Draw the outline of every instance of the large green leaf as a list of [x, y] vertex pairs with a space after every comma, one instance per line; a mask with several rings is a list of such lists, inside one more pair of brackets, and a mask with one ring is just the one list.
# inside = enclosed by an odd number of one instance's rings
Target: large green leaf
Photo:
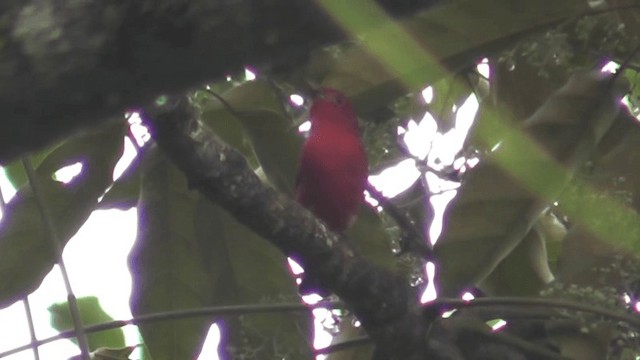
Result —
[[[194, 220], [197, 215], [197, 193], [189, 190], [184, 175], [172, 165], [168, 161], [161, 152], [148, 153], [144, 166], [140, 199], [138, 203], [138, 235], [134, 246], [130, 254], [129, 263], [133, 279], [133, 292], [131, 298], [131, 309], [134, 316], [165, 311], [200, 308], [210, 304], [212, 296], [212, 280], [204, 261], [202, 245], [198, 240]], [[192, 318], [183, 320], [139, 325], [140, 330], [146, 345], [154, 360], [171, 359], [192, 359], [197, 355], [212, 319], [204, 318]]]
[[238, 115], [238, 119], [245, 129], [256, 156], [265, 174], [269, 180], [278, 190], [289, 193], [293, 193], [295, 175], [297, 170], [299, 154], [303, 140], [289, 116], [285, 113], [282, 102], [266, 81], [260, 80], [245, 83], [223, 94]]
[[[59, 240], [64, 245], [77, 231], [94, 209], [100, 197], [112, 181], [112, 174], [115, 164], [121, 155], [123, 147], [123, 124], [117, 123], [99, 131], [70, 139], [46, 157], [37, 169], [37, 176], [42, 192], [42, 200], [52, 218]], [[0, 227], [0, 307], [6, 306], [36, 289], [47, 273], [51, 270], [57, 258], [53, 251], [49, 232], [43, 225], [35, 197], [29, 185], [25, 184], [7, 205]], [[62, 167], [77, 162], [82, 162], [82, 172], [67, 184], [53, 180], [53, 173]]]
[[[199, 238], [207, 242], [208, 263], [213, 279], [214, 305], [291, 302], [300, 301], [295, 283], [291, 275], [286, 259], [279, 250], [240, 224], [222, 209], [202, 199], [199, 205], [198, 219], [198, 228]], [[310, 313], [296, 314], [282, 313], [237, 316], [224, 319], [222, 352], [230, 358], [237, 359], [245, 358], [268, 359], [283, 358], [300, 359], [309, 358], [311, 350], [311, 328]]]
[[496, 296], [536, 296], [544, 286], [554, 279], [548, 264], [545, 239], [538, 231], [532, 229], [506, 258], [500, 262], [487, 278], [481, 282], [480, 287], [487, 295]]
[[549, 202], [556, 199], [573, 173], [590, 155], [598, 142], [611, 125], [619, 109], [617, 101], [622, 89], [610, 88], [600, 74], [590, 73], [575, 76], [546, 102], [540, 109], [524, 122], [522, 131], [505, 120], [509, 115], [489, 111], [484, 118], [480, 118], [477, 130], [488, 149], [499, 144], [493, 151], [488, 151], [486, 157], [465, 179], [457, 197], [445, 215], [445, 233], [435, 246], [437, 257], [441, 264], [440, 273], [440, 284], [445, 295], [455, 295], [465, 286], [474, 285], [486, 278], [507, 255], [520, 243]]
[[[269, 303], [299, 300], [297, 289], [289, 271], [285, 257], [275, 248], [242, 225], [225, 212], [188, 188], [186, 180], [181, 172], [167, 162], [162, 154], [150, 155], [149, 164], [145, 167], [139, 211], [139, 235], [130, 260], [136, 291], [132, 297], [131, 305], [134, 316], [156, 312], [196, 308], [207, 306], [262, 302]], [[295, 316], [288, 314], [242, 315], [225, 319], [226, 351], [238, 354], [256, 350], [260, 358], [274, 358], [283, 351], [303, 359], [311, 350], [308, 343], [309, 315]], [[214, 319], [201, 318], [140, 326], [141, 332], [154, 359], [193, 358], [197, 353], [207, 329]]]
[[[97, 298], [93, 296], [77, 298], [77, 303], [83, 326], [94, 325], [115, 320], [105, 312]], [[96, 350], [102, 347], [119, 348], [123, 348], [125, 344], [124, 334], [121, 328], [108, 330], [89, 334], [87, 336], [90, 351]], [[52, 304], [48, 309], [51, 317], [51, 323], [56, 330], [61, 331], [69, 330], [74, 328], [73, 320], [69, 308], [69, 302]], [[70, 338], [73, 342], [77, 343], [76, 338]]]
[[239, 114], [235, 108], [235, 103], [231, 109], [207, 91], [199, 91], [194, 94], [194, 101], [200, 110], [200, 119], [209, 127], [226, 143], [240, 151], [248, 160], [254, 169], [257, 165], [254, 153], [246, 133], [237, 115]]

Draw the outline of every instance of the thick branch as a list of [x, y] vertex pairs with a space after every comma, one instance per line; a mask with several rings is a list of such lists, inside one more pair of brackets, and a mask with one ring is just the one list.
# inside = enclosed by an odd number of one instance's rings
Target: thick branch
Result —
[[178, 100], [161, 108], [146, 109], [142, 114], [159, 146], [186, 174], [192, 186], [234, 215], [241, 222], [268, 240], [285, 254], [295, 259], [318, 281], [321, 286], [334, 292], [346, 302], [358, 317], [376, 343], [386, 354], [390, 354], [399, 359], [424, 359], [428, 351], [426, 344], [426, 323], [418, 312], [417, 296], [413, 293], [406, 280], [376, 266], [355, 254], [343, 245], [335, 234], [329, 232], [309, 213], [288, 197], [263, 184], [238, 152], [219, 141], [214, 134], [197, 120], [188, 100]]
[[[264, 0], [188, 0], [112, 1], [33, 0], [4, 2], [0, 7], [0, 116], [2, 120], [0, 136], [0, 163], [79, 129], [94, 125], [122, 112], [129, 107], [140, 106], [159, 94], [177, 92], [223, 76], [247, 64], [269, 64], [275, 67], [291, 67], [305, 58], [311, 49], [344, 39], [342, 31], [314, 1]], [[404, 13], [426, 6], [427, 1], [406, 0], [393, 2], [383, 0], [389, 9]]]
[[[346, 39], [342, 29], [317, 4], [343, 0], [174, 0], [104, 1], [46, 0], [3, 0], [0, 6], [0, 164], [82, 129], [99, 124], [114, 116], [121, 116], [127, 108], [141, 107], [160, 94], [174, 94], [216, 79], [247, 64], [285, 69], [298, 67], [312, 49]], [[363, 93], [352, 94], [360, 113], [377, 104], [383, 104], [407, 90], [401, 80], [409, 78], [418, 83], [430, 82], [442, 77], [442, 72], [432, 61], [440, 61], [450, 68], [458, 68], [484, 52], [499, 48], [525, 34], [550, 25], [573, 14], [582, 2], [578, 0], [559, 2], [548, 0], [520, 6], [501, 21], [502, 29], [487, 29], [486, 24], [503, 0], [485, 0], [478, 2], [449, 2], [422, 17], [417, 16], [402, 23], [433, 58], [416, 60], [419, 68], [394, 70]], [[376, 2], [395, 15], [413, 14], [435, 2], [430, 0], [355, 0], [347, 3], [369, 6], [367, 2]], [[367, 61], [369, 72], [384, 72], [377, 62]], [[351, 34], [360, 39], [363, 34]]]

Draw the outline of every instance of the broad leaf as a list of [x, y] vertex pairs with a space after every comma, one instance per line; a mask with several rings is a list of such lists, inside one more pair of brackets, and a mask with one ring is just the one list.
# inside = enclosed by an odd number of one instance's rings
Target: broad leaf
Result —
[[225, 97], [229, 103], [236, 111], [239, 121], [243, 126], [254, 150], [256, 156], [264, 172], [271, 183], [279, 190], [284, 192], [293, 193], [294, 182], [298, 164], [299, 153], [302, 145], [303, 139], [299, 136], [297, 128], [285, 112], [281, 101], [266, 81], [259, 80], [245, 83], [225, 93]]
[[[99, 300], [93, 296], [83, 297], [77, 299], [78, 308], [83, 326], [93, 325], [113, 321], [114, 319], [105, 312], [100, 304]], [[125, 346], [124, 334], [122, 329], [118, 328], [95, 333], [87, 334], [87, 338], [90, 352], [104, 347], [117, 348], [121, 348]], [[48, 309], [51, 317], [51, 323], [56, 330], [61, 331], [69, 330], [74, 328], [73, 320], [70, 311], [68, 302], [52, 304]], [[76, 338], [70, 338], [74, 343], [78, 343]]]
[[[201, 199], [198, 215], [198, 233], [201, 241], [206, 241], [206, 253], [213, 280], [214, 305], [292, 302], [300, 301], [295, 283], [285, 258], [280, 251], [239, 223], [223, 210]], [[312, 348], [309, 342], [311, 326], [310, 312], [300, 314], [282, 313], [256, 314], [228, 317], [224, 319], [222, 353], [233, 359], [246, 358], [268, 359], [283, 358], [301, 359], [309, 357]]]
[[[99, 131], [70, 139], [46, 157], [37, 169], [37, 176], [42, 192], [42, 200], [51, 216], [54, 227], [62, 246], [73, 236], [95, 208], [100, 197], [112, 181], [113, 168], [123, 151], [123, 124], [117, 123]], [[35, 197], [29, 185], [25, 184], [7, 205], [0, 226], [0, 276], [3, 280], [0, 286], [0, 307], [7, 306], [36, 289], [57, 260], [52, 248], [49, 230], [44, 226]], [[53, 173], [62, 167], [77, 162], [82, 163], [82, 172], [67, 184], [53, 180]]]
[[481, 282], [480, 287], [486, 294], [493, 296], [536, 296], [544, 286], [554, 279], [548, 264], [545, 239], [539, 232], [534, 229], [527, 234], [524, 238], [506, 258], [500, 262], [491, 274]]
[[[147, 155], [142, 179], [140, 199], [138, 203], [138, 235], [134, 246], [130, 254], [129, 263], [133, 278], [133, 292], [131, 298], [131, 311], [134, 316], [166, 311], [200, 308], [210, 305], [212, 296], [212, 279], [204, 262], [202, 245], [198, 241], [194, 220], [198, 214], [196, 206], [198, 194], [189, 190], [183, 174], [167, 161], [163, 153], [155, 152]], [[205, 317], [155, 323], [146, 323], [139, 326], [146, 345], [154, 360], [171, 359], [192, 359], [198, 354], [207, 330], [213, 320]]]
[[599, 75], [592, 73], [576, 75], [547, 101], [540, 109], [524, 122], [521, 130], [505, 121], [508, 115], [492, 112], [480, 119], [477, 128], [488, 149], [485, 158], [465, 179], [457, 197], [445, 215], [445, 234], [436, 245], [436, 254], [441, 263], [440, 284], [445, 295], [455, 295], [465, 287], [474, 285], [486, 278], [496, 267], [520, 242], [529, 231], [548, 203], [556, 199], [576, 169], [588, 158], [598, 142], [613, 122], [619, 107], [617, 100], [622, 89], [609, 87], [606, 79]]

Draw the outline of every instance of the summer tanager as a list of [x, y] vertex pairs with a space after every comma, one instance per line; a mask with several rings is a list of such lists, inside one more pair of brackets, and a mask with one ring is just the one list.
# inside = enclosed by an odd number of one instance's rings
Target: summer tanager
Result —
[[[345, 95], [334, 89], [324, 88], [319, 91], [310, 109], [310, 118], [311, 126], [308, 139], [303, 147], [297, 179], [296, 192], [297, 201], [312, 212], [327, 225], [330, 230], [341, 233], [350, 227], [355, 220], [358, 208], [364, 199], [363, 191], [367, 182], [368, 166], [366, 154], [361, 139], [356, 114], [351, 104]], [[330, 295], [314, 278], [305, 276], [300, 285], [300, 291], [303, 295], [314, 293], [324, 296]]]
[[350, 102], [345, 95], [335, 89], [325, 88], [320, 90], [314, 100], [310, 110], [310, 118], [311, 126], [308, 138], [303, 148], [297, 177], [296, 196], [297, 201], [312, 212], [327, 225], [330, 230], [341, 233], [350, 227], [355, 220], [358, 208], [364, 199], [363, 191], [367, 182], [368, 166], [365, 150], [361, 140], [356, 114]]

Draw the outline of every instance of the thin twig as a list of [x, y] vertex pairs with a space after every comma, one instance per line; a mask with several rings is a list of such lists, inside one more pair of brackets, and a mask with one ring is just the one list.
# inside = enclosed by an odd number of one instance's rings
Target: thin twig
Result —
[[30, 159], [27, 157], [22, 161], [29, 183], [31, 187], [44, 225], [49, 235], [48, 237], [54, 251], [60, 269], [67, 294], [67, 298], [76, 336], [83, 360], [89, 360], [90, 354], [86, 333], [83, 327], [77, 300], [73, 292], [67, 270], [62, 255], [63, 250], [60, 241], [53, 219], [47, 208], [43, 197], [43, 193], [39, 183], [34, 169]]
[[[318, 302], [310, 307], [309, 305], [300, 303], [268, 304], [238, 305], [227, 306], [207, 307], [196, 309], [183, 310], [155, 313], [146, 315], [142, 315], [130, 320], [118, 320], [84, 327], [84, 332], [88, 334], [123, 327], [129, 325], [137, 325], [159, 321], [176, 320], [206, 316], [221, 316], [242, 315], [275, 312], [299, 312], [308, 311], [314, 308], [328, 308], [332, 309], [345, 308], [344, 302]], [[0, 353], [1, 358], [26, 350], [34, 346], [39, 346], [59, 340], [70, 338], [75, 336], [75, 330], [65, 330], [54, 336], [36, 341], [34, 343], [20, 346], [10, 350]]]
[[204, 90], [213, 96], [213, 97], [217, 99], [230, 114], [236, 117], [241, 119], [243, 115], [237, 110], [233, 108], [229, 102], [220, 95], [213, 91], [208, 89]]
[[366, 189], [375, 200], [379, 202], [380, 205], [385, 211], [398, 225], [407, 235], [410, 240], [410, 245], [411, 249], [417, 252], [424, 259], [429, 261], [434, 258], [433, 251], [430, 243], [422, 231], [418, 230], [413, 222], [387, 198], [370, 183], [367, 183]]
[[430, 303], [426, 304], [427, 307], [446, 305], [454, 307], [500, 306], [535, 306], [566, 309], [590, 313], [600, 315], [618, 321], [624, 322], [640, 330], [640, 318], [636, 315], [632, 315], [587, 304], [579, 303], [573, 301], [561, 299], [532, 298], [522, 297], [489, 297], [487, 298], [477, 298], [471, 301], [467, 301], [459, 299], [443, 298], [437, 299]]
[[[24, 306], [26, 317], [27, 315], [27, 321], [29, 329], [31, 344], [35, 344], [38, 340], [35, 331], [34, 323], [29, 300], [27, 295], [22, 301]], [[39, 351], [39, 346], [32, 346], [33, 353], [34, 357], [34, 360], [40, 360]]]

